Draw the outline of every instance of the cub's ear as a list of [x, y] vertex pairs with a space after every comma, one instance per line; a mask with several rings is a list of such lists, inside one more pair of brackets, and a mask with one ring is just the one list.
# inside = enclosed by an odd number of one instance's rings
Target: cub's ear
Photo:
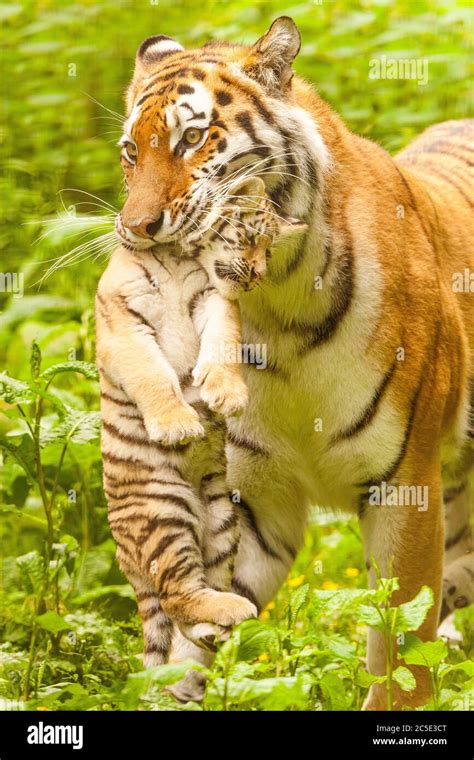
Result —
[[283, 16], [276, 19], [268, 30], [252, 47], [248, 58], [244, 63], [244, 69], [245, 73], [259, 82], [274, 95], [282, 94], [290, 84], [293, 74], [291, 67], [300, 49], [301, 39], [299, 31], [295, 23], [290, 17]]
[[234, 194], [234, 205], [249, 208], [258, 208], [259, 204], [265, 196], [266, 192], [264, 181], [259, 177], [249, 177], [241, 181], [238, 180], [235, 184], [230, 186], [230, 188]]
[[136, 54], [135, 67], [135, 75], [146, 75], [155, 69], [156, 64], [171, 54], [177, 52], [185, 50], [177, 41], [165, 35], [157, 35], [148, 38], [141, 44]]

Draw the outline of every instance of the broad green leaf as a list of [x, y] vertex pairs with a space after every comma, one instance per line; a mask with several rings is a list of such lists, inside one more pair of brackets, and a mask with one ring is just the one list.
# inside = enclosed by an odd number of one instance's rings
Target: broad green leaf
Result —
[[136, 709], [140, 703], [140, 697], [144, 695], [150, 687], [155, 686], [161, 687], [175, 683], [184, 677], [189, 670], [193, 670], [206, 671], [203, 666], [191, 660], [187, 660], [179, 663], [165, 664], [134, 673], [128, 675], [126, 683], [121, 692], [121, 698], [128, 709]]
[[[237, 706], [249, 702], [257, 700], [260, 705], [262, 701], [267, 705], [272, 702], [272, 695], [281, 702], [284, 699], [291, 704], [300, 699], [304, 692], [309, 690], [309, 685], [305, 685], [302, 680], [295, 677], [281, 677], [257, 679], [253, 678], [230, 678], [227, 685], [227, 693], [229, 701]], [[221, 693], [224, 686], [224, 679], [215, 679], [214, 686]], [[275, 707], [271, 708], [266, 709], [276, 709]]]
[[248, 661], [253, 660], [261, 654], [267, 651], [276, 645], [278, 641], [277, 633], [274, 628], [267, 626], [259, 620], [247, 620], [239, 626], [240, 640], [237, 652], [237, 660]]
[[422, 642], [418, 637], [413, 634], [407, 633], [403, 644], [399, 646], [398, 652], [400, 657], [408, 664], [417, 665], [423, 665], [427, 667], [431, 667], [438, 664], [447, 656], [448, 652], [447, 644], [442, 640]]
[[376, 676], [367, 672], [367, 671], [360, 669], [356, 672], [355, 680], [356, 684], [364, 688], [368, 688], [374, 683], [382, 683], [387, 680], [387, 676]]
[[430, 608], [433, 606], [434, 599], [432, 590], [427, 586], [423, 586], [415, 598], [408, 602], [400, 605], [397, 609], [396, 628], [397, 633], [417, 630], [424, 621]]
[[24, 586], [28, 594], [37, 594], [40, 588], [44, 577], [44, 562], [38, 551], [35, 550], [16, 558], [16, 563], [19, 569]]
[[350, 642], [341, 635], [335, 633], [330, 636], [322, 636], [321, 639], [324, 646], [330, 652], [339, 660], [350, 662], [357, 662], [357, 649], [356, 644]]
[[65, 444], [71, 442], [81, 444], [89, 443], [98, 439], [100, 434], [101, 416], [99, 412], [84, 412], [68, 408], [67, 412], [62, 420], [52, 428], [44, 430], [42, 427], [40, 440], [42, 447], [55, 443], [61, 443]]
[[260, 698], [259, 703], [259, 707], [264, 710], [282, 711], [294, 709], [301, 710], [306, 710], [308, 706], [309, 693], [310, 688], [301, 677], [297, 677], [294, 683], [290, 685], [279, 680], [270, 693]]
[[0, 433], [0, 448], [12, 456], [22, 468], [26, 475], [31, 485], [36, 484], [35, 463], [35, 456], [33, 440], [27, 435], [22, 436], [19, 443], [15, 444], [18, 439], [17, 437], [13, 438], [8, 437]]
[[71, 628], [70, 624], [66, 622], [64, 618], [54, 611], [51, 610], [41, 615], [36, 617], [37, 623], [44, 629], [52, 633], [56, 633], [63, 631], [70, 630]]
[[326, 699], [330, 704], [332, 710], [348, 710], [350, 706], [350, 698], [345, 688], [342, 678], [333, 672], [326, 672], [320, 681], [320, 686]]
[[90, 590], [75, 597], [71, 600], [73, 604], [82, 605], [96, 600], [112, 594], [120, 596], [120, 597], [135, 600], [135, 594], [131, 586], [127, 584], [116, 585], [102, 586], [101, 587]]
[[465, 673], [469, 678], [474, 678], [474, 662], [471, 660], [467, 660], [454, 664], [445, 664], [440, 667], [439, 674], [440, 678], [444, 679], [445, 676], [454, 671], [460, 671]]
[[412, 691], [416, 686], [416, 681], [414, 675], [406, 667], [400, 666], [394, 670], [392, 674], [394, 681], [401, 687], [403, 691]]
[[382, 617], [380, 613], [375, 606], [361, 605], [359, 608], [357, 616], [358, 622], [367, 625], [376, 630], [380, 631], [384, 630], [384, 625]]
[[50, 402], [59, 414], [66, 413], [66, 407], [58, 396], [51, 392], [46, 391], [41, 387], [32, 382], [23, 382], [10, 377], [5, 373], [0, 373], [0, 397], [10, 404], [32, 403], [37, 395]]
[[0, 398], [4, 400], [7, 404], [28, 404], [34, 401], [35, 395], [28, 384], [10, 377], [4, 372], [0, 374]]

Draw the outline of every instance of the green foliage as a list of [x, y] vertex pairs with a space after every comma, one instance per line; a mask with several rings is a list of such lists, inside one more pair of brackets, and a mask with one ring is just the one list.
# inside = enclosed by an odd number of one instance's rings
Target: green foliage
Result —
[[[300, 2], [292, 6], [276, 0], [260, 3], [244, 0], [213, 1], [165, 0], [137, 4], [87, 0], [82, 3], [27, 0], [0, 8], [4, 45], [1, 67], [3, 122], [0, 137], [2, 211], [5, 222], [0, 233], [1, 267], [24, 276], [24, 293], [0, 292], [0, 450], [0, 706], [12, 709], [208, 709], [360, 710], [369, 685], [380, 682], [390, 693], [394, 682], [409, 692], [414, 684], [406, 665], [423, 665], [431, 672], [434, 697], [427, 707], [468, 710], [472, 703], [473, 608], [455, 612], [460, 643], [421, 642], [414, 636], [433, 601], [427, 587], [405, 606], [390, 605], [397, 579], [380, 579], [377, 589], [368, 591], [357, 524], [316, 514], [290, 577], [259, 620], [243, 623], [221, 647], [210, 671], [204, 704], [179, 706], [162, 688], [177, 679], [188, 666], [169, 666], [144, 672], [141, 665], [142, 641], [133, 593], [116, 564], [101, 481], [97, 373], [94, 363], [93, 300], [107, 252], [95, 257], [94, 239], [111, 228], [114, 209], [122, 203], [122, 179], [115, 142], [120, 137], [123, 89], [131, 74], [136, 47], [151, 34], [166, 33], [190, 47], [214, 37], [252, 43], [278, 14], [292, 15], [301, 28], [303, 43], [295, 70], [312, 82], [355, 131], [373, 138], [394, 153], [433, 121], [469, 116], [469, 2], [424, 0]], [[372, 80], [368, 76], [370, 61], [384, 55], [395, 58], [426, 57], [430, 74], [426, 86], [414, 80]], [[400, 633], [405, 641], [392, 656], [388, 678], [369, 675], [365, 666], [366, 625], [376, 626], [390, 643]], [[82, 243], [88, 243], [90, 258], [57, 269], [50, 279], [42, 281], [46, 266]]]

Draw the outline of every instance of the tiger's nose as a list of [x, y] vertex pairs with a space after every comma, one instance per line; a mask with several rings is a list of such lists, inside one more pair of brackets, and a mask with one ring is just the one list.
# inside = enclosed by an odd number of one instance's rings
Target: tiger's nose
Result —
[[155, 234], [159, 231], [163, 224], [164, 218], [164, 212], [161, 212], [156, 219], [145, 217], [129, 225], [129, 229], [135, 234], [145, 238], [153, 238]]

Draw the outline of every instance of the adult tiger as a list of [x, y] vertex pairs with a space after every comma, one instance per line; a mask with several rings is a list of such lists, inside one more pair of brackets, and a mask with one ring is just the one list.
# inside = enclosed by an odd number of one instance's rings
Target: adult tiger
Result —
[[[216, 42], [188, 52], [167, 36], [150, 37], [141, 45], [127, 98], [128, 116], [121, 144], [128, 196], [116, 226], [124, 245], [138, 249], [173, 241], [195, 242], [212, 225], [219, 235], [219, 217], [231, 183], [238, 176], [262, 175], [278, 213], [300, 218], [309, 226], [303, 240], [275, 251], [264, 287], [241, 297], [244, 343], [267, 345], [267, 371], [245, 366], [250, 399], [248, 410], [230, 425], [228, 448], [230, 482], [241, 493], [242, 537], [232, 587], [262, 607], [270, 600], [287, 574], [302, 541], [310, 505], [316, 504], [359, 513], [371, 583], [374, 579], [371, 556], [384, 574], [391, 568], [402, 584], [395, 602], [412, 598], [425, 583], [434, 590], [436, 601], [420, 631], [422, 638], [434, 639], [441, 604], [444, 536], [442, 470], [446, 474], [451, 515], [462, 515], [450, 540], [464, 553], [468, 538], [468, 476], [473, 457], [468, 445], [468, 383], [472, 373], [473, 328], [471, 291], [456, 293], [456, 277], [468, 277], [474, 263], [469, 253], [472, 230], [472, 121], [447, 122], [431, 128], [394, 160], [378, 145], [354, 135], [306, 81], [292, 75], [291, 65], [300, 47], [299, 33], [291, 18], [280, 17], [253, 47]], [[378, 675], [384, 671], [385, 653], [380, 637], [369, 633], [369, 668]], [[417, 671], [417, 688], [411, 695], [396, 694], [396, 706], [426, 701], [430, 689], [424, 673]], [[205, 656], [183, 638], [174, 642], [174, 658]], [[384, 708], [384, 688], [373, 686], [366, 703], [370, 709]]]

